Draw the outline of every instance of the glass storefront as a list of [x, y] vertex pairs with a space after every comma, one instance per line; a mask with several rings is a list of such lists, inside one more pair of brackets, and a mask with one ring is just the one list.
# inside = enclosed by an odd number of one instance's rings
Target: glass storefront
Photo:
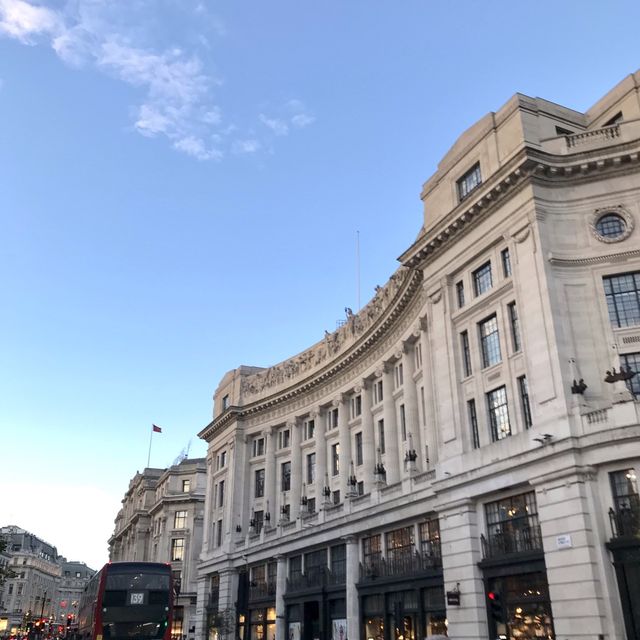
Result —
[[275, 640], [275, 634], [276, 618], [275, 607], [252, 609], [250, 612], [250, 633], [249, 640]]
[[447, 635], [447, 622], [443, 588], [439, 586], [408, 590], [399, 590], [365, 596], [362, 598], [364, 640], [420, 640], [438, 635]]

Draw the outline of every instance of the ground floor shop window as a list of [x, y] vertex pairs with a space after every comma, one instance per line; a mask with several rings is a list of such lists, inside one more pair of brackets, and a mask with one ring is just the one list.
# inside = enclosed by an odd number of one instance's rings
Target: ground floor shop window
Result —
[[[175, 616], [172, 622], [171, 629], [171, 640], [182, 640], [183, 632], [183, 626], [182, 613], [181, 608], [176, 607], [175, 612]], [[180, 609], [180, 611], [177, 610]]]
[[275, 640], [275, 630], [276, 616], [274, 607], [263, 609], [253, 609], [250, 613], [250, 640]]
[[447, 635], [447, 623], [443, 587], [438, 586], [409, 590], [400, 590], [365, 596], [362, 601], [363, 611], [363, 628], [365, 640], [418, 640], [438, 635]]
[[488, 583], [489, 623], [492, 637], [498, 637], [507, 640], [520, 640], [524, 638], [543, 638], [547, 640], [554, 640], [555, 636], [546, 575], [543, 571], [489, 579]]

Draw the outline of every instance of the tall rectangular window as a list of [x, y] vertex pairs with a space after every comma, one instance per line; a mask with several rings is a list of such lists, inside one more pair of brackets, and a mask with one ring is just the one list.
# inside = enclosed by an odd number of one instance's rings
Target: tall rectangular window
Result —
[[229, 395], [225, 395], [222, 399], [222, 407], [223, 411], [229, 408], [230, 404], [229, 397]]
[[222, 521], [221, 519], [217, 521], [216, 534], [216, 547], [220, 547], [222, 543]]
[[315, 428], [315, 424], [313, 418], [304, 422], [304, 439], [307, 440], [312, 439], [314, 436]]
[[614, 503], [615, 512], [637, 510], [640, 506], [640, 496], [638, 492], [637, 479], [635, 469], [631, 468], [610, 473], [610, 478]]
[[281, 464], [281, 491], [289, 491], [291, 488], [291, 463], [292, 462], [288, 461]]
[[501, 251], [501, 258], [503, 274], [505, 278], [512, 276], [512, 268], [511, 264], [509, 248], [506, 248]]
[[290, 448], [290, 429], [286, 428], [288, 429], [283, 429], [278, 432], [278, 448], [281, 449]]
[[384, 420], [380, 419], [378, 422], [378, 440], [380, 453], [383, 454], [385, 453], [385, 441], [384, 424]]
[[356, 466], [359, 466], [363, 464], [363, 436], [362, 432], [355, 433], [355, 456]]
[[363, 539], [362, 543], [363, 545], [363, 563], [366, 569], [373, 566], [377, 566], [382, 559], [382, 552], [381, 535], [377, 534]]
[[386, 533], [386, 539], [387, 559], [392, 561], [410, 558], [413, 554], [414, 550], [414, 526], [408, 526]]
[[355, 418], [361, 415], [362, 411], [362, 398], [361, 394], [351, 398], [351, 419]]
[[458, 196], [460, 201], [464, 200], [472, 191], [479, 187], [482, 182], [480, 168], [480, 164], [476, 163], [473, 167], [464, 174], [457, 182]]
[[640, 272], [634, 272], [625, 274], [604, 277], [603, 281], [607, 305], [611, 324], [617, 328], [631, 326], [640, 324]]
[[462, 308], [465, 304], [465, 300], [464, 285], [463, 281], [456, 282], [456, 292], [457, 304], [458, 308]]
[[181, 529], [186, 527], [187, 514], [186, 510], [175, 511], [174, 520], [174, 529]]
[[174, 538], [171, 542], [171, 561], [182, 561], [184, 558], [184, 538]]
[[401, 437], [403, 442], [407, 440], [407, 436], [406, 419], [405, 405], [403, 403], [399, 408], [400, 413], [400, 417]]
[[492, 288], [492, 281], [491, 262], [489, 261], [484, 264], [473, 272], [472, 277], [473, 277], [474, 291], [476, 297], [484, 293]]
[[528, 386], [526, 376], [521, 376], [517, 378], [520, 397], [523, 421], [526, 430], [532, 426], [532, 419]]
[[467, 330], [460, 333], [463, 362], [463, 368], [464, 376], [467, 377], [472, 374], [472, 367], [470, 351], [469, 339]]
[[264, 520], [264, 510], [259, 510], [254, 512], [253, 517], [254, 533], [259, 534], [263, 528]]
[[429, 557], [440, 557], [440, 535], [439, 520], [435, 518], [427, 521], [419, 523], [420, 549], [423, 555]]
[[483, 363], [484, 368], [491, 366], [500, 362], [501, 358], [497, 319], [496, 314], [479, 323], [479, 329], [481, 346]]
[[521, 345], [519, 322], [516, 305], [515, 301], [508, 304], [508, 311], [511, 333], [513, 351], [518, 353], [521, 349]]
[[264, 437], [258, 437], [253, 439], [252, 444], [252, 456], [254, 457], [261, 456], [265, 454], [265, 441]]
[[403, 384], [403, 365], [404, 364], [400, 363], [395, 367], [394, 374], [395, 388], [400, 388]]
[[182, 492], [185, 493], [189, 493], [190, 489], [190, 479], [186, 479], [182, 481]]
[[529, 551], [540, 548], [542, 544], [539, 532], [539, 525], [535, 492], [531, 491], [526, 493], [502, 499], [485, 505], [488, 538], [491, 545], [496, 547], [503, 553], [507, 551]]
[[475, 450], [480, 447], [477, 416], [475, 401], [476, 400], [472, 399], [467, 402], [472, 445]]
[[331, 445], [331, 451], [332, 475], [335, 476], [339, 474], [339, 456], [340, 448], [339, 443]]
[[254, 471], [254, 495], [256, 498], [263, 497], [264, 495], [265, 469], [259, 469]]
[[225, 490], [225, 481], [221, 480], [218, 485], [218, 507], [220, 507], [224, 506]]
[[630, 391], [636, 398], [640, 397], [640, 353], [631, 353], [620, 355], [621, 365], [630, 370], [636, 372], [637, 375], [630, 379], [626, 383]]
[[340, 544], [330, 548], [330, 570], [334, 577], [344, 580], [346, 577], [346, 544]]
[[306, 474], [307, 484], [313, 484], [315, 481], [316, 453], [308, 454], [306, 459], [307, 461], [306, 469], [307, 473]]
[[416, 370], [419, 370], [422, 366], [422, 346], [420, 342], [419, 342], [415, 344], [414, 352], [415, 362], [415, 366]]
[[338, 426], [339, 411], [337, 407], [328, 411], [327, 416], [327, 429], [330, 430], [337, 428]]
[[374, 392], [374, 403], [378, 404], [378, 403], [382, 402], [383, 398], [383, 380], [377, 380], [374, 384], [373, 388]]
[[490, 420], [492, 441], [497, 441], [511, 435], [511, 430], [508, 411], [506, 387], [502, 386], [486, 394], [489, 416]]

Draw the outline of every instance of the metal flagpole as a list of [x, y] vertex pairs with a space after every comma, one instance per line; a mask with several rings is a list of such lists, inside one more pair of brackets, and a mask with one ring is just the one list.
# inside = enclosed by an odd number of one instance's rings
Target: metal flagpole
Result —
[[148, 455], [147, 468], [149, 468], [150, 462], [150, 457], [152, 442], [153, 435], [154, 431], [153, 428], [153, 424], [151, 429], [149, 446]]

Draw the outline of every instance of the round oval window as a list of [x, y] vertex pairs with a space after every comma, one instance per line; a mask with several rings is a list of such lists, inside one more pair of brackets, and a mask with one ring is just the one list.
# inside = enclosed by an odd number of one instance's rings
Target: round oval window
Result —
[[615, 239], [619, 238], [625, 234], [627, 227], [625, 220], [617, 214], [613, 213], [608, 213], [599, 218], [595, 226], [597, 231], [602, 237], [610, 239]]

